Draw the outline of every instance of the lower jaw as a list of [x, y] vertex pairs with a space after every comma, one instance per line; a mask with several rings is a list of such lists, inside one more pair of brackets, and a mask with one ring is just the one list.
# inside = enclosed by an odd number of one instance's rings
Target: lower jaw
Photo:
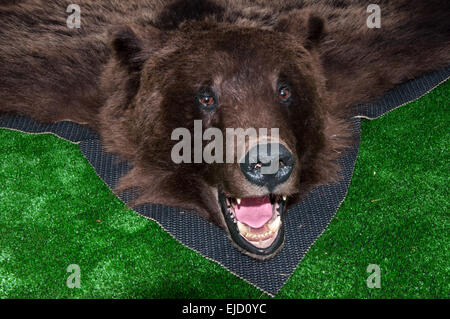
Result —
[[279, 209], [282, 221], [280, 228], [276, 231], [274, 235], [267, 239], [255, 241], [249, 240], [243, 237], [241, 233], [236, 229], [237, 227], [235, 223], [227, 212], [226, 196], [218, 189], [218, 195], [219, 203], [221, 207], [222, 214], [224, 217], [229, 236], [234, 246], [235, 246], [243, 253], [253, 258], [260, 260], [266, 260], [275, 256], [282, 247], [284, 243], [285, 236], [283, 218], [284, 214], [285, 204], [281, 202]]
[[265, 249], [271, 246], [276, 239], [280, 230], [278, 230], [272, 235], [255, 241], [245, 236], [240, 235], [252, 245], [259, 249]]

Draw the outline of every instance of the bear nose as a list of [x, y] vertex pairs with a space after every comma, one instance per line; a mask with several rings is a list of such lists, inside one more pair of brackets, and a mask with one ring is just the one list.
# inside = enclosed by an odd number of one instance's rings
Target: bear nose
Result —
[[288, 180], [292, 172], [294, 164], [294, 158], [292, 154], [284, 145], [277, 143], [268, 143], [266, 144], [258, 144], [254, 146], [249, 150], [240, 164], [240, 168], [247, 180], [256, 185], [261, 186], [267, 186], [270, 192], [278, 185]]

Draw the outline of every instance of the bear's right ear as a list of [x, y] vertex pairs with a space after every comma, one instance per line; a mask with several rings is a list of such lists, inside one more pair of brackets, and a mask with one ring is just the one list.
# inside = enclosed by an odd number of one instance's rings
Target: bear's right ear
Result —
[[110, 45], [113, 51], [114, 56], [122, 66], [126, 68], [131, 72], [140, 71], [145, 61], [144, 54], [143, 55], [144, 48], [143, 44], [141, 40], [136, 33], [130, 26], [123, 25], [121, 26], [116, 26], [109, 30], [108, 35]]
[[325, 33], [325, 23], [324, 19], [314, 12], [307, 10], [298, 10], [296, 9], [280, 17], [276, 25], [274, 26], [274, 30], [280, 32], [286, 32], [296, 36], [303, 41], [305, 48], [310, 49], [319, 45]]

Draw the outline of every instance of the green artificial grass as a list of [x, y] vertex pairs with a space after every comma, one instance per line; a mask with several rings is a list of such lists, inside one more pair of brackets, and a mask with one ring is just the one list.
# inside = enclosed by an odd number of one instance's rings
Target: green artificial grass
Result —
[[[127, 209], [98, 177], [75, 145], [51, 135], [30, 135], [2, 129], [0, 133], [0, 298], [153, 298], [157, 297], [264, 298], [269, 297], [213, 262], [182, 246], [156, 224]], [[449, 118], [450, 81], [419, 100], [394, 111], [377, 120], [363, 122], [361, 147], [349, 193], [329, 227], [313, 246], [277, 297], [284, 298], [450, 298], [449, 267], [450, 255], [449, 225]], [[78, 264], [81, 270], [81, 288], [69, 289], [65, 282], [69, 274], [66, 270], [69, 264]], [[368, 289], [366, 280], [369, 275], [366, 270], [370, 263], [381, 267], [381, 288]]]

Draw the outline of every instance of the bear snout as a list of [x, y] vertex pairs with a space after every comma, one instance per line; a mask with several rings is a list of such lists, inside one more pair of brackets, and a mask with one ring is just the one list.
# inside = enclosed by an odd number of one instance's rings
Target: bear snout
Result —
[[282, 144], [278, 143], [261, 143], [252, 147], [246, 154], [244, 159], [240, 164], [240, 169], [247, 180], [251, 183], [258, 186], [266, 186], [271, 193], [275, 187], [287, 181], [291, 175], [295, 162], [293, 154]]

